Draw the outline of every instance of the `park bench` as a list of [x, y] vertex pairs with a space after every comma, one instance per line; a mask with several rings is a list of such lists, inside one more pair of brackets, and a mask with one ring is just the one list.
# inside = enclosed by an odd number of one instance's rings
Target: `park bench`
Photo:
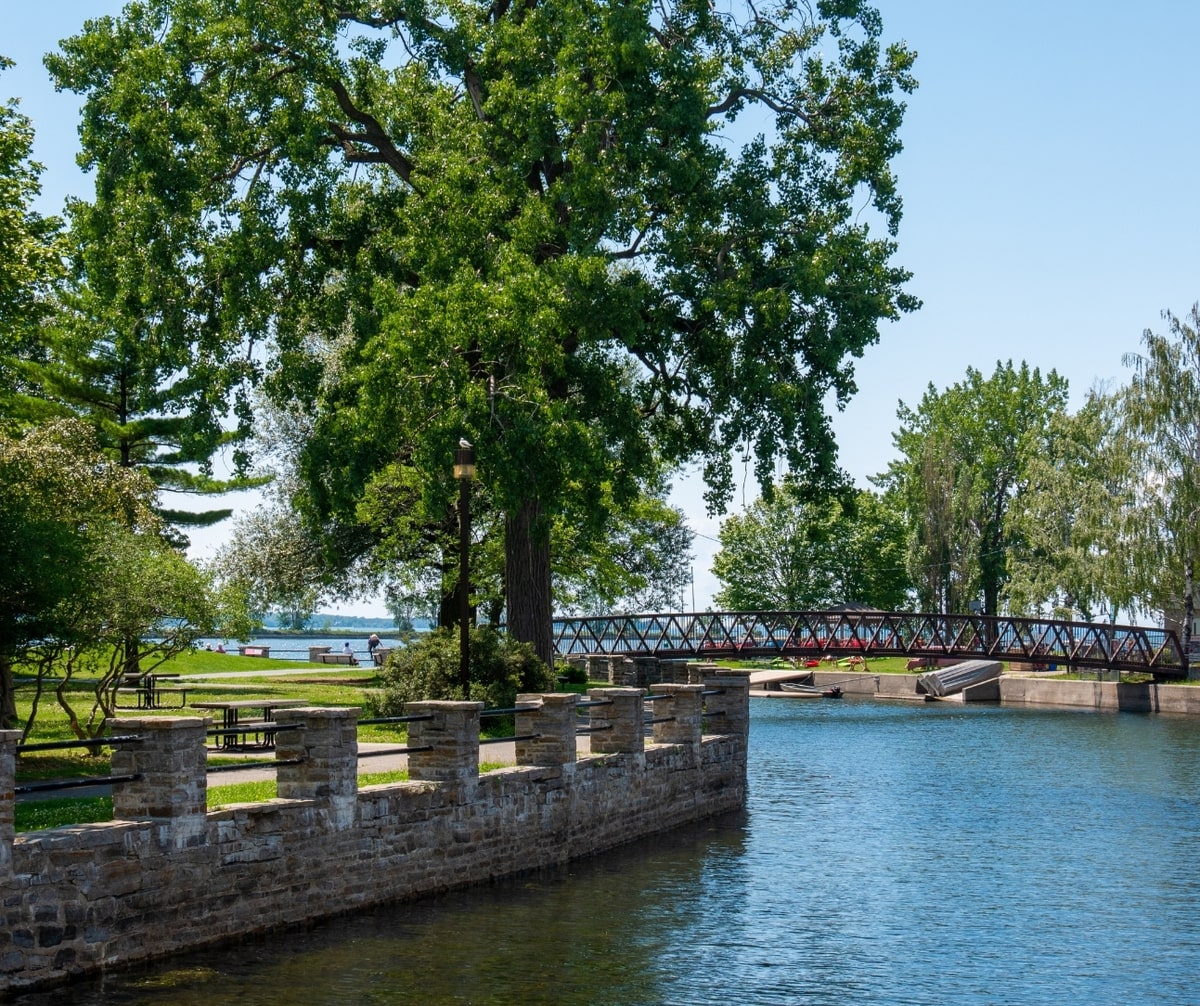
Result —
[[337, 653], [324, 653], [316, 654], [317, 662], [325, 664], [333, 664], [357, 666], [357, 660], [353, 654], [341, 652]]

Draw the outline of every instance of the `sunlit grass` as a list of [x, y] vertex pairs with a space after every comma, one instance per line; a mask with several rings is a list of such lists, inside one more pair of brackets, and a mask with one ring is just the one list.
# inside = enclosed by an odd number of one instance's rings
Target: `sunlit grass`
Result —
[[39, 800], [17, 803], [14, 808], [14, 826], [17, 833], [41, 830], [72, 825], [110, 821], [113, 817], [113, 802], [111, 797], [81, 798], [76, 797]]

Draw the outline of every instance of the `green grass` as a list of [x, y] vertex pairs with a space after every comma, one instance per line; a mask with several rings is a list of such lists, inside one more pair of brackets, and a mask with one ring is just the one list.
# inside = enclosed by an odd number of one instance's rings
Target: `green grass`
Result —
[[[157, 668], [155, 672], [199, 676], [203, 679], [182, 681], [173, 687], [186, 687], [188, 702], [229, 700], [248, 697], [297, 698], [316, 706], [364, 706], [379, 685], [374, 668], [323, 667], [320, 675], [277, 676], [266, 673], [298, 669], [312, 670], [316, 665], [301, 661], [266, 660], [202, 651], [181, 654]], [[67, 714], [59, 704], [50, 685], [41, 698], [30, 742], [73, 739]], [[86, 721], [92, 713], [97, 676], [77, 675], [63, 689], [77, 716]], [[201, 711], [185, 707], [153, 710], [119, 708], [118, 717], [204, 715]], [[362, 727], [360, 740], [396, 741], [405, 735], [402, 727]], [[16, 691], [18, 716], [28, 719], [35, 691], [29, 682], [21, 682]], [[21, 758], [27, 770], [32, 765], [31, 756]], [[97, 760], [94, 766], [103, 772], [103, 761]], [[236, 672], [236, 677], [212, 677]], [[174, 694], [166, 699], [175, 702]]]
[[113, 802], [111, 797], [91, 798], [58, 798], [16, 803], [14, 810], [15, 831], [20, 833], [78, 824], [92, 823], [113, 820]]
[[[17, 803], [15, 807], [15, 830], [19, 833], [113, 820], [113, 802], [111, 797], [83, 798], [67, 797]], [[276, 799], [278, 791], [275, 779], [209, 787], [207, 794], [207, 807], [212, 810], [236, 804], [252, 804]], [[409, 776], [405, 769], [361, 774], [358, 781], [359, 788], [408, 780]], [[482, 762], [479, 768], [481, 775], [507, 766], [494, 762]]]
[[788, 660], [782, 658], [746, 660], [722, 660], [721, 664], [728, 667], [751, 670], [776, 669], [790, 669], [795, 666], [797, 670], [807, 669], [821, 672], [864, 673], [907, 673], [907, 657], [870, 657], [866, 659], [866, 666], [850, 666], [847, 662], [849, 657], [838, 657], [838, 663], [819, 662], [817, 666], [810, 668], [805, 668], [802, 661], [799, 665], [794, 665]]

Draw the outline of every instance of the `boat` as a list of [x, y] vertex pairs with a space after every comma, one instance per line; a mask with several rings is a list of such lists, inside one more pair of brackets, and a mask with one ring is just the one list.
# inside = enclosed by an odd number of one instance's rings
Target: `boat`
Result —
[[917, 689], [931, 696], [941, 698], [959, 693], [967, 688], [999, 677], [1003, 669], [1001, 662], [988, 660], [967, 660], [917, 676]]
[[780, 682], [781, 690], [799, 696], [815, 698], [841, 698], [843, 694], [841, 687], [836, 685], [827, 687], [803, 684], [796, 682]]

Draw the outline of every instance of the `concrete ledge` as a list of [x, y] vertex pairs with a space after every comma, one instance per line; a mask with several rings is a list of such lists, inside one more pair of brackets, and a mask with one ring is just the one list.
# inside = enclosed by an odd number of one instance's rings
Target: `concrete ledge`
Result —
[[[999, 702], [1003, 704], [1044, 705], [1094, 709], [1108, 711], [1149, 712], [1191, 715], [1200, 715], [1200, 686], [1150, 683], [1139, 684], [1105, 681], [1069, 680], [1006, 673], [998, 678], [970, 687], [949, 699], [964, 702]], [[813, 683], [825, 687], [840, 685], [846, 696], [923, 701], [926, 697], [917, 691], [917, 675], [814, 670]], [[789, 697], [787, 692], [754, 690], [751, 694], [758, 697]]]
[[1200, 715], [1200, 686], [1147, 683], [1141, 684], [1036, 678], [1006, 675], [1000, 679], [1000, 701], [1005, 704], [1051, 705], [1112, 711], [1150, 712]]

